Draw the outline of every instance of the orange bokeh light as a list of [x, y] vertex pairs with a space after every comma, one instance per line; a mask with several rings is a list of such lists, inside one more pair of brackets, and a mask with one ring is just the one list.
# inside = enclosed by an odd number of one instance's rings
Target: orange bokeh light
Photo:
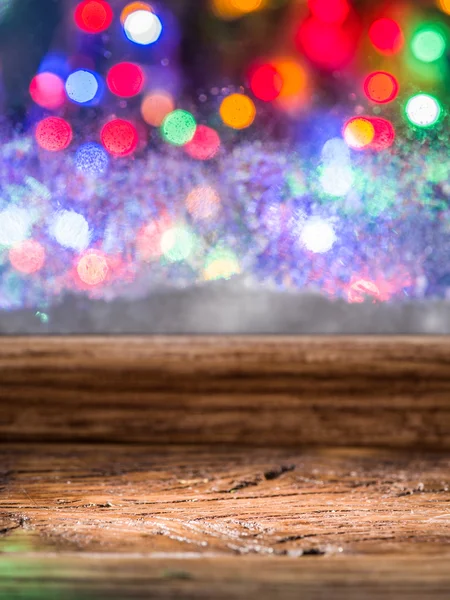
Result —
[[369, 118], [360, 117], [356, 117], [351, 119], [344, 125], [343, 136], [349, 147], [357, 150], [367, 148], [373, 142], [375, 135], [375, 129]]
[[9, 252], [9, 259], [13, 267], [18, 271], [25, 274], [31, 274], [40, 270], [43, 266], [45, 262], [45, 251], [41, 244], [34, 240], [25, 240], [25, 241], [11, 248]]
[[93, 287], [102, 283], [106, 280], [109, 270], [109, 265], [103, 252], [95, 250], [89, 251], [80, 258], [77, 265], [77, 272], [81, 281], [85, 284]]
[[145, 122], [155, 127], [160, 127], [168, 114], [174, 111], [175, 107], [175, 103], [173, 97], [167, 92], [154, 91], [147, 95], [144, 99], [141, 105], [141, 113]]
[[220, 115], [225, 125], [238, 130], [248, 128], [253, 122], [256, 115], [256, 109], [252, 100], [243, 94], [235, 93], [224, 98], [220, 107]]
[[122, 26], [124, 25], [126, 20], [128, 16], [137, 11], [142, 11], [153, 12], [151, 5], [145, 2], [137, 1], [132, 2], [125, 6], [121, 13], [120, 19]]

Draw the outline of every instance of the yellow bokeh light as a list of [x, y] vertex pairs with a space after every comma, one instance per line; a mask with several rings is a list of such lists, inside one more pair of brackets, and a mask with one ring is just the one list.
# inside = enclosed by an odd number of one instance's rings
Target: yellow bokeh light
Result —
[[155, 127], [160, 127], [168, 114], [174, 111], [175, 107], [175, 103], [173, 97], [167, 92], [154, 91], [147, 95], [144, 99], [141, 105], [141, 113], [145, 122]]
[[222, 19], [227, 20], [237, 19], [238, 18], [261, 9], [266, 5], [266, 0], [211, 0], [212, 10], [216, 16]]
[[123, 26], [128, 16], [137, 11], [144, 11], [153, 12], [152, 6], [145, 2], [140, 1], [136, 1], [130, 3], [124, 7], [121, 14], [120, 19], [122, 26]]
[[263, 4], [263, 0], [230, 0], [231, 3], [236, 9], [242, 13], [248, 13], [253, 12], [260, 9]]
[[343, 135], [348, 146], [354, 149], [362, 149], [370, 145], [374, 139], [375, 135], [375, 130], [373, 124], [368, 119], [360, 117], [351, 120], [345, 125]]
[[254, 103], [249, 97], [242, 94], [235, 93], [228, 96], [222, 101], [220, 108], [220, 115], [224, 124], [234, 129], [240, 130], [249, 127], [254, 121], [256, 114], [256, 109]]
[[450, 15], [450, 0], [437, 0], [438, 9], [439, 7], [440, 9], [440, 10], [449, 15]]

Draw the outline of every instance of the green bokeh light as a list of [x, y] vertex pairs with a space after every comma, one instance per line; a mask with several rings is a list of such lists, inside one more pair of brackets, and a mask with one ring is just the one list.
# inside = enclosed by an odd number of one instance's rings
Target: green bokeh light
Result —
[[177, 262], [185, 260], [191, 255], [195, 248], [196, 244], [196, 237], [189, 229], [182, 227], [175, 227], [168, 230], [163, 234], [161, 242], [161, 248], [164, 255], [169, 262]]
[[161, 129], [161, 133], [165, 141], [176, 146], [182, 146], [191, 141], [194, 136], [197, 127], [196, 122], [192, 114], [183, 110], [177, 109], [167, 115], [162, 124]]
[[414, 55], [420, 61], [428, 63], [433, 62], [441, 58], [445, 52], [446, 42], [444, 35], [439, 30], [432, 28], [425, 28], [427, 29], [422, 29], [415, 34], [411, 43], [411, 48]]

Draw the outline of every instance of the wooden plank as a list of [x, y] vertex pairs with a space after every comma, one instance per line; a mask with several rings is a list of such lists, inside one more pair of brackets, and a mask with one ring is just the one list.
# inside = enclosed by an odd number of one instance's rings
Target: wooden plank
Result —
[[216, 447], [51, 445], [0, 445], [0, 598], [11, 600], [80, 600], [160, 598], [170, 600], [237, 599], [368, 600], [447, 600], [450, 587], [450, 455], [362, 449], [301, 450]]
[[326, 556], [388, 553], [392, 554], [419, 553], [424, 557], [441, 551], [450, 544], [450, 456], [360, 449], [297, 450], [283, 449], [238, 449], [211, 447], [104, 446], [54, 445], [25, 447], [5, 445], [0, 448], [0, 530], [5, 533], [0, 539], [0, 551], [13, 551], [26, 542], [26, 550], [132, 553], [164, 553], [180, 555], [195, 553], [301, 557], [306, 554]]
[[156, 443], [217, 443], [278, 446], [301, 445], [417, 447], [441, 449], [450, 449], [450, 342], [449, 338], [303, 337], [211, 337], [153, 338], [141, 337], [105, 338], [1, 338], [0, 343], [0, 439], [12, 441], [66, 441]]

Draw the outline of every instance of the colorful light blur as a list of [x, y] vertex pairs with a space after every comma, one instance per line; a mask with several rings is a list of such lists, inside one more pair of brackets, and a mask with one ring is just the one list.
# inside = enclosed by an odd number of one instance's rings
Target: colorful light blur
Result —
[[78, 104], [85, 104], [91, 102], [95, 99], [99, 89], [98, 77], [92, 72], [82, 69], [80, 69], [70, 74], [66, 81], [65, 87], [68, 97], [74, 102]]
[[387, 119], [376, 117], [372, 117], [370, 121], [374, 129], [374, 136], [372, 141], [370, 144], [370, 149], [380, 152], [381, 151], [386, 150], [391, 147], [394, 143], [396, 136], [395, 130], [393, 124]]
[[139, 230], [136, 240], [136, 246], [140, 259], [149, 262], [159, 260], [162, 254], [162, 235], [171, 228], [171, 222], [167, 215], [148, 223]]
[[89, 246], [91, 235], [88, 223], [84, 217], [74, 211], [64, 210], [55, 215], [51, 228], [51, 233], [55, 240], [62, 246], [80, 252], [84, 250]]
[[186, 198], [186, 208], [194, 220], [206, 220], [217, 216], [220, 209], [220, 198], [216, 190], [210, 186], [199, 186], [194, 188]]
[[114, 65], [108, 72], [106, 80], [108, 87], [113, 94], [122, 98], [130, 98], [139, 94], [142, 90], [145, 82], [144, 73], [140, 66], [136, 64], [128, 62], [124, 62]]
[[336, 241], [336, 235], [333, 226], [328, 222], [319, 218], [310, 218], [304, 225], [301, 232], [301, 242], [305, 248], [311, 252], [321, 254], [330, 251]]
[[343, 130], [343, 137], [350, 148], [357, 150], [361, 150], [370, 146], [374, 139], [375, 135], [375, 129], [369, 118], [355, 117], [347, 121]]
[[256, 108], [252, 100], [247, 95], [235, 93], [228, 96], [223, 99], [220, 108], [220, 115], [225, 125], [237, 130], [244, 129], [252, 125], [256, 116]]
[[368, 75], [364, 82], [364, 92], [368, 99], [376, 103], [383, 104], [391, 102], [398, 96], [399, 90], [399, 85], [395, 77], [389, 73], [384, 71], [377, 71]]
[[66, 101], [66, 96], [64, 87], [64, 83], [58, 75], [50, 72], [43, 72], [36, 75], [32, 80], [30, 84], [29, 90], [31, 97], [35, 103], [42, 107], [51, 110], [59, 109]]
[[450, 15], [450, 0], [437, 0], [438, 8], [439, 6], [440, 10], [446, 14]]
[[124, 30], [126, 35], [129, 40], [137, 44], [146, 46], [157, 42], [161, 35], [162, 31], [162, 23], [156, 14], [147, 10], [138, 10], [128, 15], [124, 23]]
[[369, 280], [365, 279], [359, 279], [351, 284], [348, 291], [348, 301], [351, 303], [362, 303], [368, 300], [370, 300], [374, 303], [381, 300], [381, 294], [379, 289], [375, 283]]
[[178, 262], [183, 261], [190, 257], [195, 248], [196, 242], [196, 238], [192, 231], [184, 227], [173, 227], [164, 232], [161, 239], [161, 246], [162, 252], [166, 259], [172, 262]]
[[327, 70], [333, 70], [340, 69], [346, 66], [351, 62], [355, 55], [359, 37], [359, 27], [357, 23], [352, 21], [339, 25], [325, 22], [313, 17], [309, 17], [301, 23], [296, 36], [296, 44], [299, 51], [305, 55], [313, 64], [322, 69]]
[[146, 123], [154, 127], [160, 127], [168, 114], [174, 111], [175, 107], [175, 102], [173, 96], [167, 92], [161, 91], [153, 91], [144, 98], [141, 105], [141, 113], [143, 118]]
[[250, 87], [255, 97], [263, 101], [268, 102], [275, 100], [279, 96], [283, 86], [283, 81], [277, 69], [272, 64], [263, 64], [257, 66], [252, 69], [249, 75]]
[[288, 58], [277, 58], [272, 63], [280, 77], [282, 82], [281, 89], [277, 99], [282, 101], [300, 97], [306, 90], [307, 84], [307, 73], [300, 63], [295, 59], [287, 57]]
[[369, 37], [376, 50], [381, 54], [389, 56], [398, 53], [402, 48], [404, 44], [404, 37], [400, 25], [395, 20], [388, 18], [382, 18], [373, 22], [369, 30]]
[[108, 156], [103, 148], [98, 144], [94, 142], [88, 142], [79, 147], [75, 155], [75, 164], [77, 169], [85, 174], [94, 175], [101, 174], [106, 172], [109, 164]]
[[238, 258], [235, 253], [230, 250], [222, 248], [218, 248], [213, 250], [208, 256], [206, 262], [203, 276], [206, 281], [210, 281], [222, 279], [229, 279], [234, 276], [240, 274], [241, 270]]
[[123, 27], [126, 20], [128, 16], [129, 16], [133, 13], [138, 11], [142, 11], [153, 12], [151, 5], [146, 2], [139, 1], [135, 1], [126, 5], [123, 9], [120, 16], [120, 21]]
[[124, 157], [132, 154], [135, 150], [139, 140], [137, 131], [135, 127], [131, 122], [121, 119], [113, 119], [104, 125], [100, 135], [102, 144], [110, 154], [116, 157]]
[[26, 275], [30, 275], [39, 271], [44, 266], [46, 255], [45, 250], [41, 244], [34, 240], [30, 239], [22, 242], [12, 247], [9, 251], [9, 259], [14, 269]]
[[35, 131], [35, 137], [39, 146], [45, 150], [52, 152], [57, 152], [68, 148], [72, 140], [73, 136], [71, 125], [65, 120], [59, 117], [47, 117], [39, 122]]
[[95, 287], [105, 282], [109, 271], [109, 265], [105, 254], [98, 250], [89, 250], [78, 259], [76, 267], [77, 273], [82, 283], [90, 287]]
[[323, 166], [320, 179], [321, 186], [323, 191], [330, 196], [339, 197], [345, 196], [350, 190], [354, 181], [354, 175], [350, 166], [345, 164], [334, 163]]
[[29, 235], [32, 223], [30, 212], [25, 209], [13, 205], [0, 212], [0, 246], [5, 247], [10, 247], [19, 244], [25, 240]]
[[169, 143], [176, 146], [183, 146], [192, 140], [195, 134], [197, 126], [194, 118], [192, 114], [185, 110], [177, 109], [170, 113], [165, 117], [161, 126], [161, 133], [164, 140]]
[[440, 59], [444, 55], [446, 48], [446, 40], [442, 32], [438, 28], [430, 26], [432, 27], [425, 27], [416, 32], [411, 41], [411, 49], [414, 56], [419, 60], [426, 63], [434, 62]]
[[416, 126], [425, 128], [434, 126], [440, 119], [442, 112], [442, 108], [438, 100], [429, 94], [421, 93], [413, 96], [408, 100], [405, 109], [406, 117], [410, 123]]
[[336, 24], [340, 24], [344, 22], [349, 14], [350, 10], [350, 6], [347, 0], [308, 0], [308, 6], [313, 16], [325, 23]]
[[222, 19], [229, 20], [236, 19], [248, 14], [263, 9], [268, 0], [210, 0], [211, 2], [212, 9], [215, 15]]
[[185, 144], [184, 147], [185, 152], [191, 157], [195, 159], [204, 161], [209, 160], [215, 157], [219, 151], [221, 144], [220, 138], [217, 132], [213, 129], [204, 125], [198, 125], [192, 140]]
[[80, 29], [86, 33], [97, 34], [107, 30], [112, 23], [114, 14], [108, 1], [102, 0], [86, 0], [79, 3], [76, 8], [74, 15], [75, 22]]

